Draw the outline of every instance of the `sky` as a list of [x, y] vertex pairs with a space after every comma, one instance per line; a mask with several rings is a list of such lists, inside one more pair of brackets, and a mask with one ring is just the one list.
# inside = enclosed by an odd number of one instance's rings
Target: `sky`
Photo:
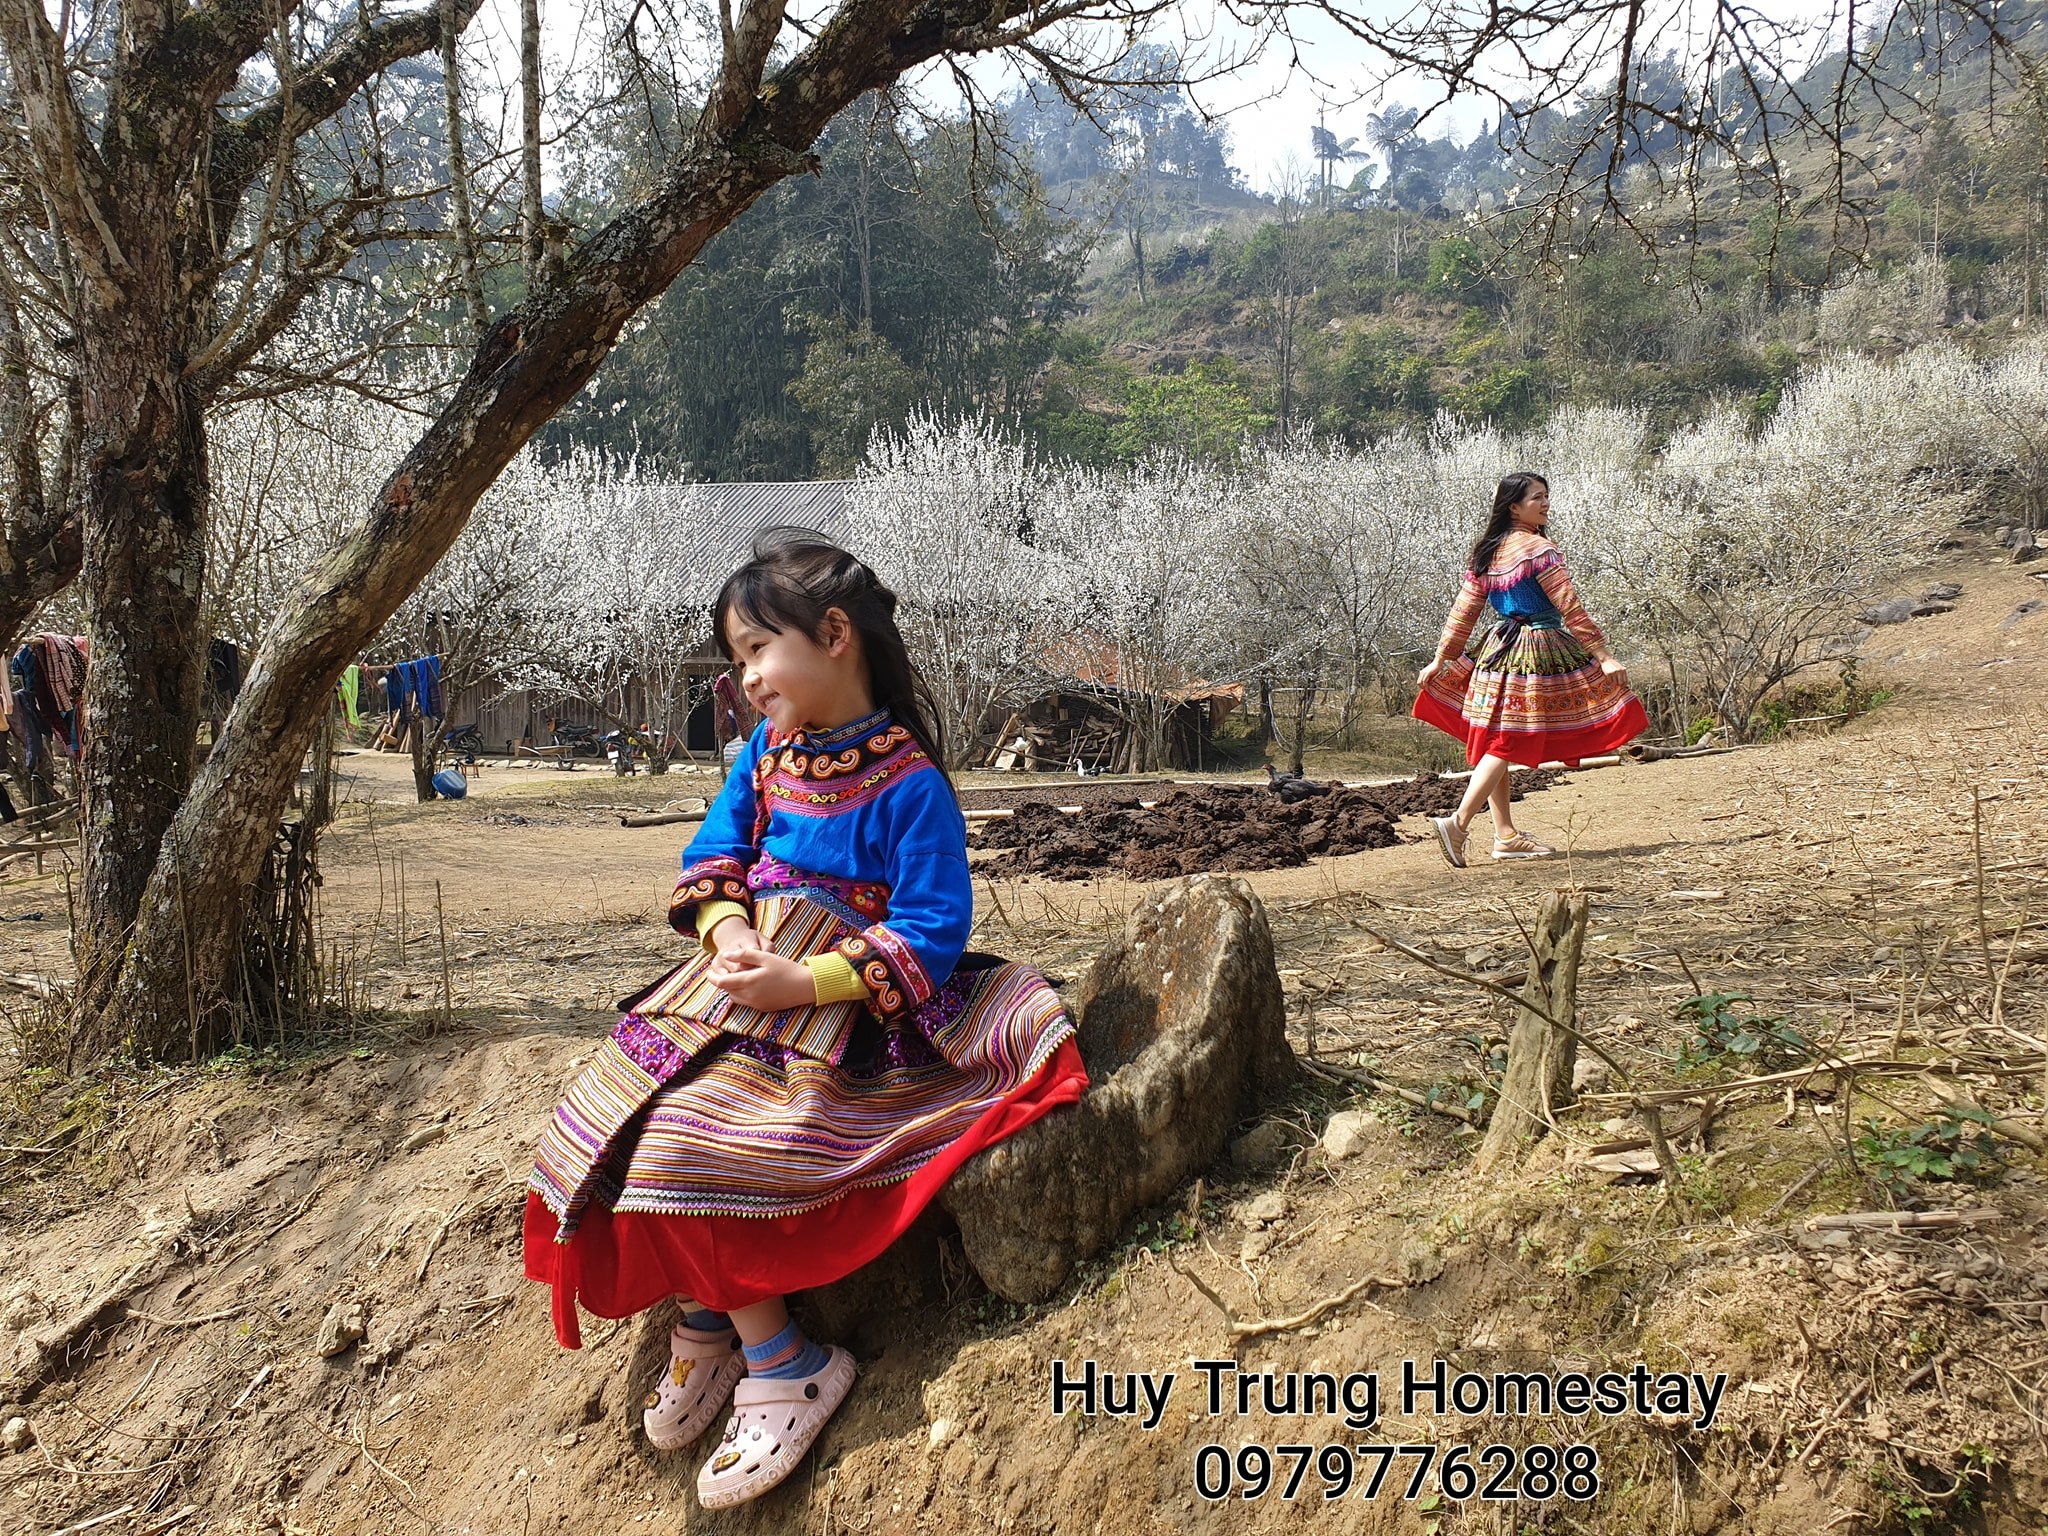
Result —
[[[1438, 85], [1416, 73], [1389, 75], [1383, 59], [1327, 16], [1306, 8], [1296, 13], [1296, 49], [1268, 47], [1247, 66], [1196, 94], [1205, 110], [1219, 111], [1232, 136], [1231, 157], [1253, 187], [1264, 191], [1293, 159], [1308, 165], [1311, 128], [1321, 120], [1340, 141], [1356, 137], [1365, 148], [1370, 115], [1397, 104], [1429, 113], [1421, 131], [1429, 138], [1453, 137], [1463, 144], [1496, 121], [1500, 107], [1478, 90], [1446, 103]], [[1837, 0], [1758, 0], [1742, 9], [1759, 19], [1801, 29], [1805, 42], [1784, 39], [1783, 63], [1795, 70], [1815, 60], [1829, 38], [1838, 37]], [[1712, 12], [1709, 4], [1693, 0], [1653, 0], [1644, 31], [1658, 52], [1675, 51], [1683, 57], [1699, 49], [1698, 23]], [[1481, 83], [1512, 98], [1528, 95], [1529, 66], [1497, 56], [1476, 73]], [[1621, 46], [1618, 26], [1593, 39], [1588, 62], [1593, 79], [1605, 86]], [[1530, 46], [1530, 58], [1543, 66], [1560, 62], [1571, 34], [1559, 28]], [[1411, 9], [1411, 0], [1342, 0], [1364, 15], [1390, 19]], [[1212, 29], [1220, 47], [1229, 43], [1232, 29], [1227, 19]]]
[[1369, 116], [1396, 105], [1435, 110], [1422, 131], [1431, 138], [1451, 133], [1462, 142], [1493, 121], [1487, 102], [1476, 95], [1445, 105], [1431, 83], [1411, 75], [1386, 78], [1383, 61], [1327, 17], [1309, 13], [1296, 24], [1296, 48], [1270, 44], [1244, 66], [1192, 93], [1203, 110], [1217, 113], [1230, 135], [1230, 158], [1253, 188], [1267, 191], [1284, 173], [1312, 169], [1310, 130], [1321, 121], [1340, 142], [1355, 138], [1366, 148]]

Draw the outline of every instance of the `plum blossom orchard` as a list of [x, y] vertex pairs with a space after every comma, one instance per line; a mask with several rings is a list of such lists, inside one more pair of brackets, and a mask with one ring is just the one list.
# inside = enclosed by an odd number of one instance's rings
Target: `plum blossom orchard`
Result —
[[[430, 651], [441, 657], [447, 694], [525, 688], [613, 712], [635, 684], [647, 702], [646, 723], [656, 738], [679, 732], [689, 700], [686, 665], [705, 639], [707, 606], [725, 572], [708, 567], [703, 549], [678, 533], [690, 524], [687, 489], [645, 479], [636, 465], [579, 449], [551, 466], [530, 451], [518, 455], [484, 496], [452, 547], [366, 648], [366, 656], [396, 660]], [[404, 410], [349, 393], [300, 393], [288, 405], [256, 400], [223, 413], [214, 430], [215, 476], [225, 494], [210, 562], [223, 578], [214, 591], [213, 632], [250, 647], [283, 596], [347, 534], [364, 495], [390, 473], [413, 422]]]
[[[667, 498], [632, 465], [581, 450], [552, 468], [532, 470], [544, 488], [539, 515], [554, 564], [549, 588], [525, 606], [535, 639], [511, 681], [546, 694], [582, 700], [623, 728], [645, 723], [652, 737], [652, 766], [665, 772], [671, 739], [680, 737], [703, 674], [690, 666], [708, 637], [710, 605], [725, 575], [717, 555], [689, 537], [688, 499]], [[637, 696], [645, 704], [640, 720], [625, 718], [626, 701]]]
[[[1659, 447], [1640, 412], [1608, 408], [1563, 411], [1526, 436], [1441, 417], [1433, 430], [1353, 449], [1301, 435], [1245, 453], [1232, 469], [1169, 455], [1118, 468], [1050, 462], [993, 419], [915, 416], [902, 434], [878, 434], [855, 483], [852, 545], [902, 594], [904, 631], [939, 695], [958, 764], [997, 716], [1054, 683], [1104, 684], [1139, 736], [1143, 763], [1162, 762], [1171, 694], [1200, 682], [1231, 682], [1270, 692], [1283, 746], [1348, 738], [1364, 714], [1405, 710], [1415, 669], [1429, 652], [1495, 481], [1509, 468], [1536, 467], [1553, 481], [1553, 529], [1590, 604], [1671, 732], [1705, 717], [1742, 736], [1773, 688], [1848, 653], [1859, 613], [1885, 584], [1989, 498], [2040, 496], [2048, 348], [2031, 347], [1982, 365], [1949, 348], [1926, 348], [1889, 361], [1847, 355], [1810, 366], [1760, 431], [1737, 403], [1718, 404]], [[459, 540], [378, 640], [390, 652], [434, 640], [458, 685], [532, 687], [607, 708], [637, 682], [663, 731], [689, 699], [685, 666], [707, 639], [709, 603], [734, 552], [689, 538], [688, 490], [647, 481], [635, 466], [580, 452], [549, 466], [523, 453], [485, 497]], [[236, 514], [217, 526], [221, 634], [245, 635], [345, 530], [352, 506], [387, 472], [404, 424], [397, 409], [338, 394], [290, 409], [255, 401], [226, 415], [215, 431], [216, 473]]]
[[878, 434], [856, 479], [854, 524], [863, 530], [862, 554], [906, 600], [898, 616], [908, 644], [924, 670], [942, 711], [941, 730], [950, 744], [970, 741], [989, 712], [1032, 685], [1061, 629], [1055, 558], [1034, 536], [1050, 499], [1051, 473], [1026, 447], [980, 416], [949, 423], [922, 412], [913, 416], [902, 435]]
[[[1988, 497], [2041, 494], [2048, 353], [2036, 346], [1983, 366], [1948, 348], [1924, 348], [1889, 362], [1848, 355], [1810, 367], [1759, 432], [1736, 403], [1719, 404], [1659, 447], [1642, 413], [1612, 408], [1566, 410], [1522, 437], [1441, 417], [1433, 430], [1350, 450], [1303, 436], [1264, 448], [1230, 471], [1167, 455], [1121, 470], [1044, 464], [994, 423], [917, 421], [903, 437], [878, 436], [861, 481], [861, 536], [905, 594], [915, 632], [966, 721], [1028, 685], [1076, 676], [1117, 683], [1153, 699], [1203, 679], [1267, 684], [1295, 700], [1297, 745], [1322, 704], [1326, 735], [1347, 736], [1361, 709], [1404, 706], [1414, 670], [1430, 652], [1468, 546], [1501, 473], [1528, 466], [1552, 477], [1554, 534], [1570, 552], [1578, 583], [1673, 732], [1704, 716], [1742, 737], [1771, 689], [1846, 652], [1860, 612], [1885, 584]], [[1163, 721], [1154, 713], [1151, 746], [1155, 762]]]

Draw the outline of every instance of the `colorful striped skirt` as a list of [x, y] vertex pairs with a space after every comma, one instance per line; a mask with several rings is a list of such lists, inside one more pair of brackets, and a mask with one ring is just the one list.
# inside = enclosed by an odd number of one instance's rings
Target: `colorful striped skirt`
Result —
[[1021, 965], [970, 954], [928, 1001], [888, 1026], [863, 1008], [830, 1051], [815, 1052], [685, 1018], [628, 1013], [571, 1085], [544, 1132], [529, 1185], [524, 1236], [526, 1275], [552, 1288], [556, 1336], [566, 1348], [580, 1346], [577, 1305], [607, 1319], [629, 1316], [675, 1294], [722, 1311], [833, 1282], [876, 1257], [904, 1232], [966, 1159], [1081, 1095], [1087, 1084], [1067, 1010], [1040, 974]]
[[1452, 659], [1427, 681], [1414, 703], [1412, 715], [1462, 741], [1470, 765], [1490, 754], [1527, 768], [1555, 760], [1574, 765], [1583, 758], [1616, 751], [1649, 727], [1642, 704], [1624, 684], [1603, 672], [1597, 660], [1559, 624], [1503, 622], [1495, 627], [1473, 656]]

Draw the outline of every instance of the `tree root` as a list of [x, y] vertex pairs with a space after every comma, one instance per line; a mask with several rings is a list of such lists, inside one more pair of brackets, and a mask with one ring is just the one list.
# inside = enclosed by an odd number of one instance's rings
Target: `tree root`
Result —
[[1411, 1282], [1384, 1276], [1368, 1276], [1354, 1283], [1341, 1292], [1324, 1298], [1306, 1310], [1290, 1317], [1240, 1320], [1223, 1297], [1197, 1275], [1182, 1265], [1168, 1248], [1168, 1262], [1222, 1313], [1233, 1341], [1309, 1326], [1343, 1307], [1368, 1289], [1403, 1289]]

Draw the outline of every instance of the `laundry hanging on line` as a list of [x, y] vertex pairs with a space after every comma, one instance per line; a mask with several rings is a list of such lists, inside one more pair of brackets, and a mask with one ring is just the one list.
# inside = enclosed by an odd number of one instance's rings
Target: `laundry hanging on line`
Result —
[[238, 645], [230, 640], [216, 638], [209, 642], [207, 670], [207, 688], [216, 701], [224, 704], [237, 698], [242, 681], [242, 659]]
[[440, 657], [427, 656], [393, 664], [386, 673], [385, 684], [391, 708], [395, 713], [414, 712], [427, 719], [439, 719], [443, 712]]
[[337, 695], [348, 727], [352, 730], [360, 728], [362, 724], [359, 703], [363, 673], [362, 667], [356, 663], [350, 663], [344, 670], [337, 684]]
[[45, 737], [55, 735], [73, 761], [81, 755], [83, 741], [82, 700], [89, 656], [89, 642], [86, 637], [44, 634], [33, 637], [13, 654], [12, 668], [22, 681], [13, 708], [26, 719], [28, 743], [25, 755], [32, 770], [40, 766], [40, 744]]

